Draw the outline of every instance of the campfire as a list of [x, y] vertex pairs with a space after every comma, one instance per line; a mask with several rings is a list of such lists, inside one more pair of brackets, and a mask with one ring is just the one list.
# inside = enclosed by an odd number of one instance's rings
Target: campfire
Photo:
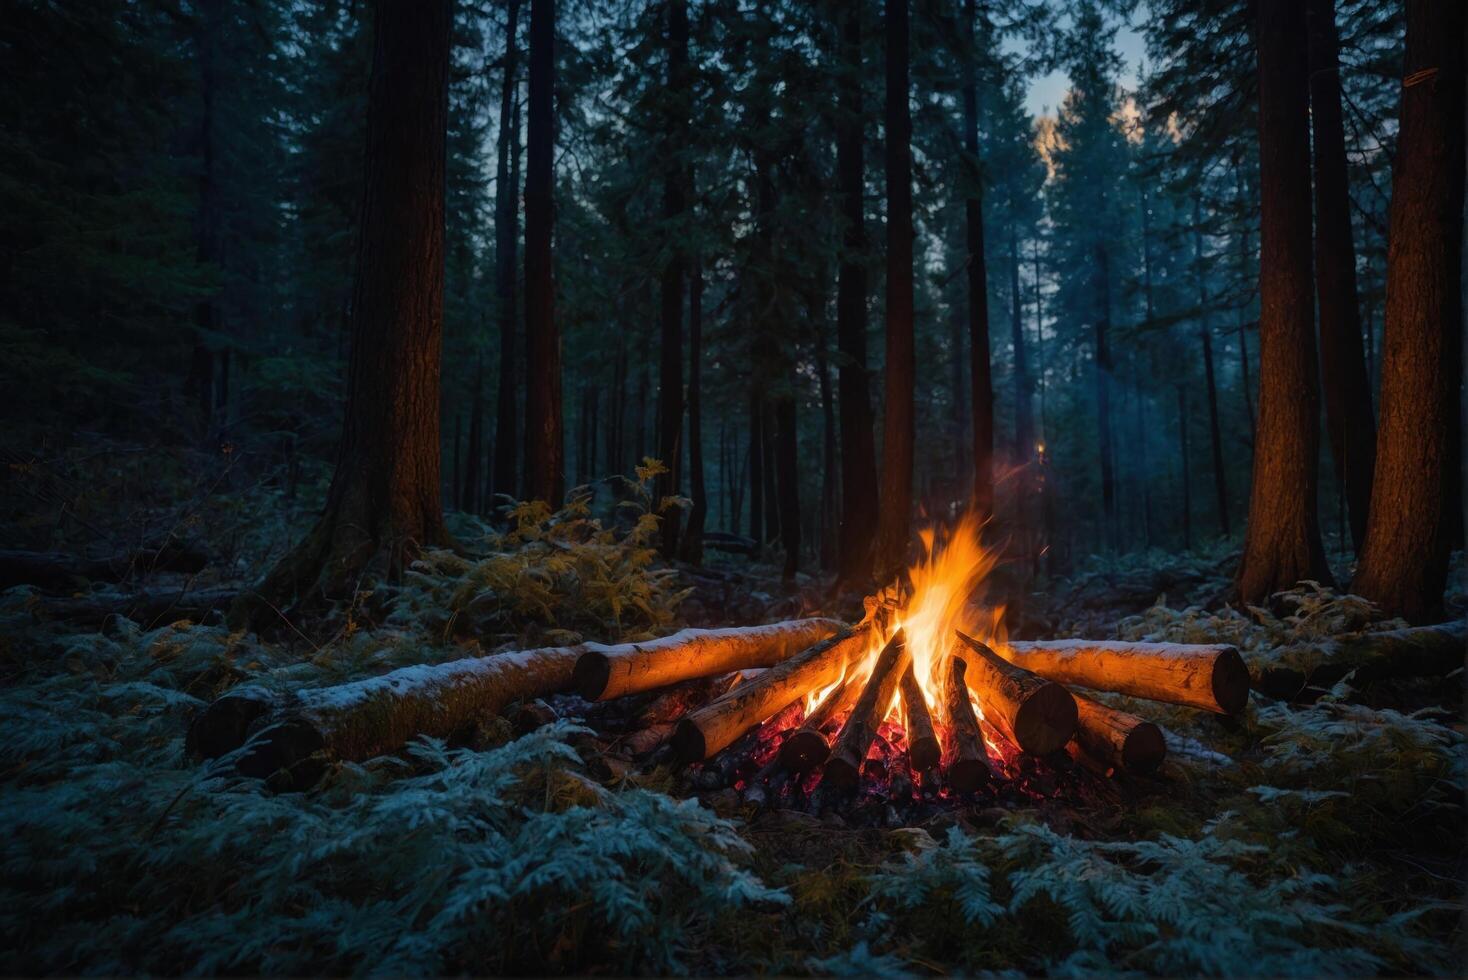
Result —
[[815, 797], [864, 793], [894, 800], [962, 801], [996, 783], [999, 793], [1052, 783], [1065, 771], [1152, 773], [1167, 751], [1162, 731], [1149, 721], [1095, 701], [1080, 689], [1107, 691], [1224, 714], [1242, 710], [1251, 687], [1247, 669], [1234, 647], [1085, 640], [1010, 642], [1005, 633], [1003, 607], [985, 602], [985, 586], [998, 558], [981, 544], [977, 523], [967, 519], [945, 535], [925, 532], [923, 558], [896, 583], [866, 601], [866, 615], [854, 626], [831, 619], [807, 618], [760, 626], [687, 630], [655, 640], [611, 645], [594, 643], [502, 653], [398, 670], [331, 688], [282, 693], [243, 686], [219, 698], [197, 717], [189, 732], [190, 751], [213, 758], [242, 748], [238, 770], [293, 789], [315, 782], [333, 760], [363, 760], [399, 750], [413, 737], [429, 736], [463, 743], [486, 718], [519, 704], [512, 718], [522, 732], [562, 714], [585, 717], [606, 738], [607, 752], [644, 767], [666, 762], [686, 768], [700, 789], [735, 789], [756, 802], [810, 804]]

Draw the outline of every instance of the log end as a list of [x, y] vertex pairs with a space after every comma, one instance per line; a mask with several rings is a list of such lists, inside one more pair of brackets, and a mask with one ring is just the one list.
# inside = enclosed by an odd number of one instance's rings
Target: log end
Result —
[[186, 750], [192, 757], [208, 759], [216, 758], [239, 748], [247, 739], [252, 725], [267, 714], [273, 705], [265, 691], [247, 690], [228, 693], [209, 704], [195, 717], [186, 734]]
[[603, 653], [592, 651], [581, 654], [573, 667], [573, 685], [579, 695], [589, 701], [599, 701], [606, 690], [610, 679], [611, 665], [610, 657]]
[[1153, 723], [1144, 721], [1132, 728], [1125, 738], [1122, 749], [1122, 764], [1127, 771], [1144, 775], [1154, 772], [1162, 763], [1166, 754], [1165, 740], [1160, 728]]
[[1078, 725], [1078, 711], [1074, 697], [1061, 684], [1046, 682], [1036, 690], [1020, 705], [1013, 722], [1013, 734], [1018, 745], [1023, 751], [1036, 755], [1046, 755], [1064, 747], [1075, 733]]
[[860, 768], [848, 759], [841, 757], [834, 757], [826, 762], [822, 777], [822, 784], [837, 788], [848, 788], [856, 786], [859, 780]]
[[947, 770], [947, 784], [952, 790], [962, 793], [972, 792], [984, 785], [991, 779], [992, 773], [985, 761], [977, 759], [958, 759], [951, 763]]
[[819, 732], [803, 728], [791, 734], [782, 744], [779, 751], [780, 762], [787, 769], [793, 772], [805, 772], [825, 762], [829, 756], [830, 746], [825, 736]]
[[676, 756], [682, 763], [691, 763], [704, 761], [706, 752], [706, 744], [703, 732], [697, 725], [685, 717], [678, 721], [673, 731], [671, 745]]
[[1223, 713], [1234, 714], [1243, 710], [1247, 703], [1250, 689], [1250, 678], [1247, 666], [1236, 648], [1229, 646], [1221, 649], [1214, 662], [1212, 673], [1212, 689], [1215, 701]]
[[933, 736], [915, 738], [909, 745], [909, 758], [912, 769], [916, 772], [926, 772], [939, 765], [941, 758], [941, 750], [938, 740]]
[[327, 741], [316, 726], [299, 719], [289, 719], [272, 725], [261, 731], [256, 740], [240, 758], [235, 768], [245, 777], [265, 779], [270, 788], [277, 791], [302, 790], [314, 785], [326, 773], [326, 762], [322, 753]]

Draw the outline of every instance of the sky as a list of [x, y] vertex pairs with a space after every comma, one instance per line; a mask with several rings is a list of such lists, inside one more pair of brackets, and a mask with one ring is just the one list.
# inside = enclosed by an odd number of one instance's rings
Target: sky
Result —
[[[1056, 71], [1031, 79], [1026, 106], [1031, 115], [1043, 114], [1054, 116], [1069, 85], [1069, 80], [1064, 71]], [[1135, 88], [1139, 79], [1139, 69], [1145, 53], [1145, 41], [1139, 30], [1131, 24], [1121, 24], [1117, 33], [1116, 45], [1125, 63], [1125, 70], [1121, 78], [1122, 84], [1128, 88]]]

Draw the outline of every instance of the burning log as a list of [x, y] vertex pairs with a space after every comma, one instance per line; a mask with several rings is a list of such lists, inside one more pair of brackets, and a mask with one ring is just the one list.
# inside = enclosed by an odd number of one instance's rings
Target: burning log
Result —
[[675, 645], [667, 642], [671, 638], [614, 646], [590, 644], [575, 664], [574, 680], [577, 691], [587, 700], [604, 701], [700, 677], [717, 675], [744, 668], [769, 667], [847, 628], [833, 619], [810, 618], [745, 628], [684, 631]]
[[968, 663], [961, 657], [956, 655], [950, 659], [949, 669], [944, 679], [944, 701], [952, 746], [951, 760], [947, 768], [948, 785], [960, 792], [971, 792], [989, 780], [992, 776], [978, 720], [975, 714], [965, 678]]
[[924, 772], [937, 766], [941, 759], [941, 751], [927, 703], [915, 675], [914, 665], [910, 661], [899, 682], [899, 690], [904, 721], [904, 727], [911, 767], [914, 772]]
[[779, 756], [781, 764], [792, 772], [804, 772], [824, 763], [830, 755], [830, 743], [823, 728], [852, 707], [864, 686], [847, 676], [805, 718], [801, 727], [787, 738], [781, 746]]
[[1227, 645], [1199, 645], [1114, 641], [1062, 640], [1058, 641], [1017, 642], [1007, 645], [1004, 656], [1009, 662], [1061, 684], [1082, 686], [1198, 708], [1222, 714], [1239, 713], [1246, 705], [1251, 683], [1246, 665], [1236, 649]]
[[834, 637], [780, 663], [680, 720], [674, 730], [672, 741], [677, 756], [686, 763], [703, 761], [724, 749], [742, 734], [795, 702], [809, 692], [829, 685], [838, 680], [849, 664], [865, 651], [867, 640], [866, 629], [859, 629], [847, 635]]
[[958, 637], [974, 654], [965, 673], [965, 680], [978, 696], [986, 718], [1023, 751], [1038, 755], [1045, 755], [1063, 747], [1075, 733], [1077, 725], [1077, 711], [1075, 699], [1064, 687], [1001, 658], [981, 642], [957, 630]]
[[642, 712], [637, 721], [640, 728], [618, 741], [619, 746], [629, 757], [638, 758], [646, 756], [661, 746], [672, 733], [676, 721], [695, 706], [706, 702], [761, 673], [761, 668], [732, 672], [719, 677], [697, 679], [680, 684], [655, 697]]
[[1074, 695], [1078, 711], [1077, 742], [1088, 754], [1112, 767], [1140, 774], [1152, 773], [1161, 765], [1166, 753], [1165, 741], [1159, 726], [1128, 713], [1109, 707], [1082, 695]]
[[823, 781], [839, 787], [852, 786], [858, 781], [862, 764], [892, 701], [902, 674], [910, 665], [911, 657], [906, 648], [904, 633], [900, 628], [886, 644], [877, 659], [863, 689], [838, 737], [824, 770]]

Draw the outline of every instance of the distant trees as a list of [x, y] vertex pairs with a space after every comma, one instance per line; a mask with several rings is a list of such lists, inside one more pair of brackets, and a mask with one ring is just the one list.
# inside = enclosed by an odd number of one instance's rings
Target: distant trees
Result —
[[519, 436], [518, 393], [520, 379], [517, 303], [517, 256], [519, 232], [519, 199], [518, 174], [519, 143], [517, 74], [519, 56], [518, 23], [521, 0], [508, 0], [499, 107], [494, 222], [495, 260], [494, 279], [498, 313], [498, 385], [492, 485], [493, 492], [514, 497], [519, 493], [517, 484]]
[[[990, 357], [987, 267], [984, 246], [984, 224], [982, 208], [983, 187], [979, 169], [979, 139], [977, 61], [980, 52], [975, 41], [975, 21], [977, 14], [975, 0], [965, 0], [963, 15], [969, 48], [963, 70], [963, 145], [968, 169], [968, 192], [965, 199], [965, 227], [968, 331], [973, 437], [973, 509], [982, 521], [992, 516], [994, 501], [993, 455], [994, 449], [994, 399]], [[1022, 364], [1022, 346], [1016, 345], [1016, 366]], [[1019, 418], [1025, 418], [1027, 406], [1016, 404]], [[1018, 367], [1017, 376], [1023, 378], [1023, 369]]]
[[1409, 0], [1401, 98], [1400, 129], [1392, 178], [1386, 307], [1382, 357], [1381, 423], [1369, 518], [1353, 591], [1375, 601], [1388, 611], [1419, 621], [1440, 609], [1456, 508], [1462, 509], [1460, 399], [1462, 352], [1462, 251], [1464, 211], [1464, 4]]
[[353, 297], [352, 343], [345, 418], [337, 462], [323, 513], [307, 536], [271, 570], [255, 594], [244, 596], [231, 616], [258, 624], [271, 624], [280, 610], [351, 598], [366, 574], [397, 575], [420, 549], [446, 542], [440, 499], [439, 393], [444, 281], [444, 177], [452, 0], [380, 0], [376, 7], [362, 202]]
[[[686, 206], [686, 183], [687, 165], [681, 156], [688, 143], [688, 16], [686, 0], [670, 0], [665, 4], [667, 89], [664, 98], [663, 140], [663, 216], [669, 236], [661, 278], [658, 455], [668, 470], [656, 480], [656, 494], [660, 500], [679, 492], [684, 412], [683, 370], [683, 320], [685, 244], [680, 239], [686, 232], [681, 220]], [[676, 556], [682, 512], [675, 507], [662, 511], [662, 551], [669, 558]]]

